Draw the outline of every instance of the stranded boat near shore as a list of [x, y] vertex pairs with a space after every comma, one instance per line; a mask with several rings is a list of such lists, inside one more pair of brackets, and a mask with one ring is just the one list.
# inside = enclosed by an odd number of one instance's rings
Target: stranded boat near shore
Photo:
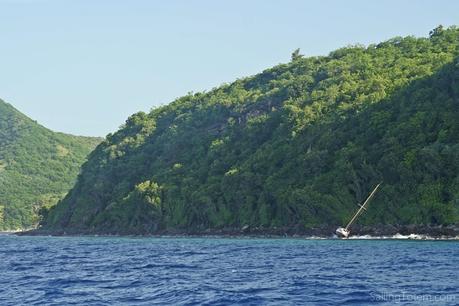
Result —
[[358, 204], [360, 207], [354, 215], [346, 226], [347, 227], [340, 227], [335, 231], [336, 235], [340, 238], [348, 238], [350, 234], [350, 227], [363, 212], [364, 211], [366, 211], [366, 206], [374, 195], [381, 184], [380, 182], [373, 190], [362, 205]]

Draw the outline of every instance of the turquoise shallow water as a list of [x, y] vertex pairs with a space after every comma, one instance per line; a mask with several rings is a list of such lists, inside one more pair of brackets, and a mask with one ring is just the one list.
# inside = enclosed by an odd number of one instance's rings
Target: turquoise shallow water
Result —
[[0, 235], [0, 305], [227, 305], [231, 304], [252, 305], [367, 305], [372, 304], [459, 305], [459, 241], [331, 240], [275, 239], [145, 238], [67, 237], [20, 237], [9, 235]]

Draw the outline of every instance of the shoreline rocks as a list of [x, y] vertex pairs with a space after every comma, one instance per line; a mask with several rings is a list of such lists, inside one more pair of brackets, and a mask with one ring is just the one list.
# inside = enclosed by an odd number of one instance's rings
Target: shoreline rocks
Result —
[[[78, 230], [52, 231], [41, 229], [30, 230], [15, 233], [16, 235], [33, 236], [82, 236], [86, 235], [91, 236], [150, 236], [157, 237], [161, 236], [182, 237], [247, 237], [270, 238], [306, 238], [310, 237], [327, 238], [332, 238], [338, 225], [326, 225], [308, 228], [292, 227], [266, 228], [245, 225], [239, 228], [204, 229], [190, 229], [186, 230], [174, 229], [161, 230], [154, 233], [134, 233], [120, 231], [118, 232], [94, 232]], [[459, 237], [459, 224], [455, 224], [446, 226], [438, 225], [378, 225], [366, 226], [356, 225], [351, 228], [351, 236], [385, 237], [389, 238], [398, 234], [403, 236], [414, 235], [420, 235], [435, 238], [452, 238]]]

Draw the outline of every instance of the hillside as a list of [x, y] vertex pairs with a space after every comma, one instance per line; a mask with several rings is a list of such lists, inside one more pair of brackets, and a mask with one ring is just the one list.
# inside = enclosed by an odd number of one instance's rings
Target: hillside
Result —
[[257, 75], [226, 84], [207, 92], [187, 95], [165, 106], [132, 115], [121, 129], [111, 135], [92, 152], [75, 186], [59, 204], [45, 213], [42, 230], [81, 233], [152, 233], [162, 230], [212, 229], [248, 226], [268, 228], [283, 227], [305, 228], [325, 224], [343, 224], [376, 183], [384, 182], [369, 211], [359, 222], [363, 224], [447, 224], [459, 221], [459, 29], [438, 27], [431, 32], [428, 38], [398, 37], [370, 46], [351, 46], [331, 52], [328, 56], [305, 58], [295, 52], [291, 62], [268, 69]]
[[87, 155], [101, 140], [97, 138], [79, 137], [50, 131], [24, 115], [11, 106], [0, 99], [0, 230], [13, 230], [32, 227], [38, 223], [38, 211], [41, 207], [55, 204], [72, 187], [79, 172], [79, 168], [84, 161]]

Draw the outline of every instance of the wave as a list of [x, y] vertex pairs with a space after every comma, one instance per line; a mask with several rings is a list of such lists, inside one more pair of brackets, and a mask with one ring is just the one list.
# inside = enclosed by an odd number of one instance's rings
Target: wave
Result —
[[455, 237], [447, 236], [432, 236], [421, 234], [417, 234], [413, 233], [408, 235], [403, 235], [399, 233], [398, 233], [394, 235], [384, 236], [359, 235], [351, 236], [347, 239], [355, 240], [376, 239], [398, 240], [459, 240], [459, 236], [453, 236]]
[[324, 236], [315, 236], [293, 237], [288, 237], [291, 238], [311, 240], [434, 240], [438, 241], [451, 240], [456, 241], [454, 240], [459, 240], [459, 236], [431, 236], [423, 234], [414, 234], [414, 233], [407, 235], [403, 235], [398, 233], [393, 235], [383, 235], [379, 236], [367, 235], [352, 235], [345, 239], [340, 238], [335, 235], [326, 237]]

